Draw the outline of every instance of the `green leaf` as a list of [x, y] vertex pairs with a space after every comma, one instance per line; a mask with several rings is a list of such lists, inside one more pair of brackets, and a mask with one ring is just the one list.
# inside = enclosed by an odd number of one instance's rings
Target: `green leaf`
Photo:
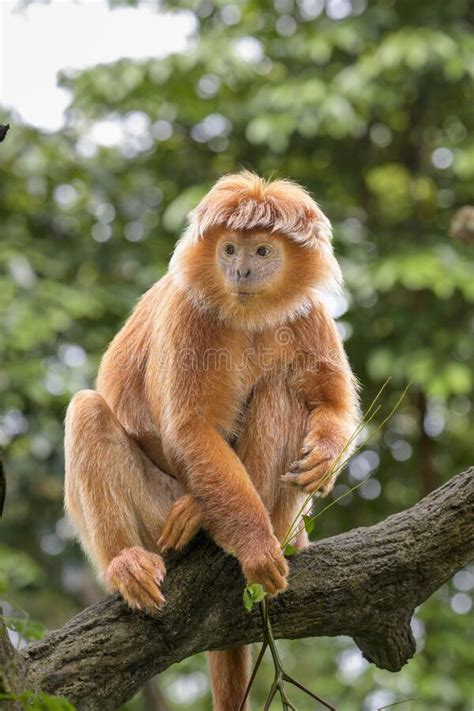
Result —
[[297, 548], [294, 546], [290, 544], [287, 544], [285, 547], [284, 552], [285, 556], [290, 557], [288, 556], [292, 556], [297, 552]]
[[246, 610], [250, 612], [252, 609], [254, 604], [250, 594], [247, 587], [244, 589], [243, 596], [243, 603]]
[[306, 532], [309, 534], [314, 530], [315, 522], [313, 517], [307, 515], [303, 515], [303, 519]]
[[262, 585], [258, 583], [254, 583], [246, 586], [243, 593], [243, 603], [246, 610], [250, 612], [253, 608], [254, 604], [260, 602], [265, 598], [267, 594]]
[[265, 591], [262, 585], [257, 583], [255, 583], [248, 586], [251, 590], [254, 602], [261, 602], [265, 597], [267, 593]]

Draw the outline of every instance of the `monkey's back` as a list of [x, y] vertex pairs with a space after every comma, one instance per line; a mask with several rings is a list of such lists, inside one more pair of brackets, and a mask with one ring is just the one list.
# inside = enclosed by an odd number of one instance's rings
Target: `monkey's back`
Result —
[[149, 289], [142, 297], [122, 328], [110, 343], [102, 359], [96, 382], [96, 389], [104, 398], [112, 411], [129, 434], [139, 437], [145, 433], [156, 429], [156, 423], [152, 419], [145, 394], [145, 375], [148, 367], [151, 341], [160, 317], [161, 306], [166, 302], [170, 289], [170, 277], [166, 275]]

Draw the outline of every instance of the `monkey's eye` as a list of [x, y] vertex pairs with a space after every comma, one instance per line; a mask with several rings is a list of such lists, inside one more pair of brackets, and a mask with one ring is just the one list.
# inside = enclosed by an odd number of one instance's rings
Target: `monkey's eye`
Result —
[[261, 245], [257, 248], [256, 253], [257, 255], [263, 257], [268, 257], [272, 250], [270, 246], [266, 245]]
[[224, 250], [227, 255], [233, 255], [235, 252], [235, 248], [233, 244], [229, 243], [228, 243], [224, 245]]

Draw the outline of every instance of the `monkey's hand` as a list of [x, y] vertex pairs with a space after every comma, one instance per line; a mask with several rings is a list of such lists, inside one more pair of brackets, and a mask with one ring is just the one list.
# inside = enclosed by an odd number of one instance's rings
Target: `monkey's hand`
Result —
[[177, 500], [173, 506], [169, 514], [158, 542], [158, 547], [163, 553], [173, 549], [179, 550], [186, 546], [189, 541], [193, 538], [201, 526], [201, 513], [199, 505], [191, 495], [184, 495]]
[[110, 562], [106, 574], [106, 582], [111, 589], [119, 592], [130, 607], [148, 612], [152, 614], [157, 612], [164, 604], [165, 600], [161, 592], [160, 587], [166, 572], [165, 564], [161, 556], [145, 550], [137, 546], [125, 549]]
[[256, 541], [254, 546], [247, 547], [243, 554], [238, 556], [241, 564], [244, 575], [248, 584], [256, 583], [260, 583], [268, 594], [275, 595], [286, 589], [288, 584], [286, 578], [288, 574], [288, 565], [282, 552], [280, 544], [277, 538], [272, 535], [270, 539], [265, 544], [260, 541]]
[[317, 494], [324, 497], [332, 490], [339, 471], [338, 465], [342, 463], [344, 456], [339, 457], [344, 445], [338, 445], [327, 440], [320, 440], [315, 443], [312, 437], [308, 435], [299, 453], [301, 458], [290, 465], [290, 471], [282, 477], [283, 481], [307, 494]]

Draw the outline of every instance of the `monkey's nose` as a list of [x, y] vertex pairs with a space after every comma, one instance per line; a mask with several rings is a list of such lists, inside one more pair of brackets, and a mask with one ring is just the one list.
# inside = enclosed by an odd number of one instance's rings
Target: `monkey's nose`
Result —
[[250, 276], [251, 272], [251, 270], [249, 269], [237, 269], [237, 275], [239, 279], [246, 279]]

